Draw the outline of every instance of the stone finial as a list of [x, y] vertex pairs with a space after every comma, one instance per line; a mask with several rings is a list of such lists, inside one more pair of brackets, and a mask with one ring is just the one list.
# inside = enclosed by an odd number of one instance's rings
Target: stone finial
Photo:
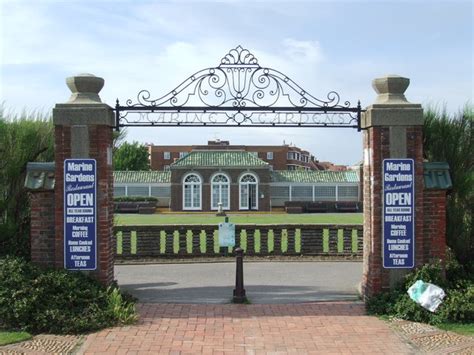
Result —
[[372, 81], [372, 86], [379, 96], [376, 99], [376, 104], [409, 104], [404, 94], [410, 83], [410, 78], [406, 78], [396, 75], [388, 75], [381, 78], [377, 78]]
[[101, 100], [99, 96], [99, 91], [103, 88], [104, 84], [104, 79], [96, 76], [92, 74], [85, 73], [66, 78], [66, 83], [72, 93], [67, 103], [70, 104], [88, 104], [101, 103]]

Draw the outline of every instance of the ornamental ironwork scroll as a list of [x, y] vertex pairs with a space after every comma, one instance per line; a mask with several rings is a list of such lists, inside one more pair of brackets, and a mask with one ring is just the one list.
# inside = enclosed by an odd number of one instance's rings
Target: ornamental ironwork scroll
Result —
[[117, 99], [115, 110], [117, 130], [120, 126], [212, 126], [309, 127], [347, 127], [360, 129], [361, 106], [352, 107], [349, 101], [341, 102], [339, 94], [334, 91], [329, 92], [324, 100], [313, 96], [280, 71], [260, 66], [254, 55], [239, 45], [223, 57], [219, 66], [201, 70], [192, 75], [174, 89], [162, 97], [153, 98], [148, 90], [143, 90], [138, 93], [136, 101], [128, 99], [123, 107]]

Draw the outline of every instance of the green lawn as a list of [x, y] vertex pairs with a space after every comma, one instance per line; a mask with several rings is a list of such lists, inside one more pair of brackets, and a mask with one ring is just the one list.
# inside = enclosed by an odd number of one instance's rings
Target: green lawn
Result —
[[445, 323], [447, 324], [442, 324], [438, 326], [439, 328], [450, 331], [469, 336], [474, 336], [474, 323], [465, 324], [455, 323]]
[[25, 332], [12, 332], [0, 331], [0, 346], [8, 344], [13, 343], [19, 342], [31, 339], [32, 337], [29, 333]]
[[[252, 214], [233, 214], [229, 213], [228, 216], [230, 222], [238, 224], [363, 224], [363, 213], [330, 213], [308, 214], [288, 214], [284, 213]], [[217, 224], [225, 220], [223, 217], [217, 217], [213, 214], [192, 213], [186, 214], [157, 213], [152, 215], [126, 214], [116, 214], [115, 219], [116, 225], [149, 225], [172, 224]]]

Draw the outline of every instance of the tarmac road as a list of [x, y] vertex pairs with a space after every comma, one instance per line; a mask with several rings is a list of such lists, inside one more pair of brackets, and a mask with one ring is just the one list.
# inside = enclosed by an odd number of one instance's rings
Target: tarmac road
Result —
[[[362, 278], [362, 262], [331, 262], [323, 261], [289, 262], [273, 261], [269, 262], [244, 262], [244, 284], [248, 298], [252, 304], [281, 304], [336, 300], [358, 300], [357, 288]], [[115, 265], [115, 276], [120, 286], [138, 298], [140, 302], [151, 303], [183, 303], [214, 304], [231, 303], [235, 281], [235, 263], [221, 263], [199, 263], [124, 265]]]

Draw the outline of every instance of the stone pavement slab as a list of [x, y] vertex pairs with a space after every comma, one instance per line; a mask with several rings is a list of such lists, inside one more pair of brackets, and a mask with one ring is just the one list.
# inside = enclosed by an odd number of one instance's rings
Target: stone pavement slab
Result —
[[442, 330], [433, 326], [426, 324], [398, 319], [391, 319], [389, 325], [399, 334], [419, 349], [429, 354], [447, 354], [470, 355], [474, 354], [474, 337], [462, 335], [452, 332]]
[[[343, 300], [358, 300], [357, 287], [362, 278], [362, 263], [353, 261], [337, 262], [320, 261], [290, 262], [273, 261], [269, 262], [256, 262], [244, 261], [244, 283], [248, 299], [254, 304], [291, 303]], [[127, 290], [144, 303], [201, 303], [210, 304], [227, 303], [231, 301], [235, 284], [235, 263], [197, 263], [130, 265], [115, 265], [115, 276], [121, 288]]]
[[0, 355], [6, 354], [10, 355], [23, 354], [72, 354], [78, 343], [82, 340], [83, 336], [65, 335], [60, 335], [40, 334], [35, 336], [31, 339], [23, 342], [15, 343], [0, 347]]
[[261, 304], [239, 305], [139, 304], [140, 321], [136, 325], [108, 329], [89, 335], [78, 354], [413, 354], [417, 353], [415, 349], [390, 329], [386, 323], [376, 318], [365, 315], [364, 305], [360, 302], [322, 302], [318, 303], [265, 305]]

